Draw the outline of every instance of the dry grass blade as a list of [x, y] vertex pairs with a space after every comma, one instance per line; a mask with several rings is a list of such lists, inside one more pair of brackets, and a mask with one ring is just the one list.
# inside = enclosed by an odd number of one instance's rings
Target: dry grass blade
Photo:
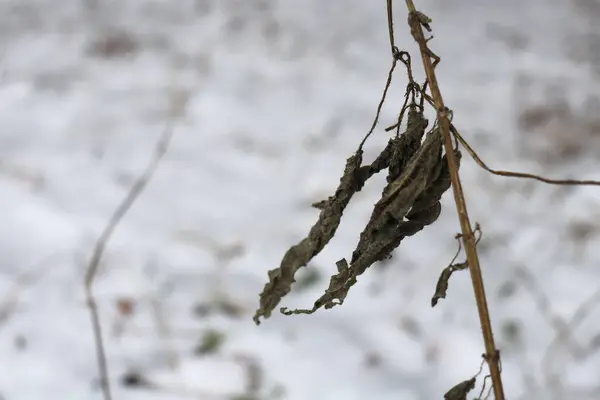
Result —
[[468, 143], [460, 134], [452, 124], [450, 128], [453, 134], [457, 139], [465, 148], [478, 165], [485, 170], [495, 175], [509, 177], [529, 179], [537, 180], [548, 184], [561, 185], [600, 185], [600, 181], [592, 180], [583, 180], [561, 179], [552, 179], [532, 174], [526, 173], [507, 171], [493, 169], [489, 167], [485, 163]]
[[96, 243], [87, 268], [84, 285], [86, 300], [89, 308], [92, 321], [100, 379], [104, 400], [111, 400], [112, 398], [110, 387], [110, 382], [108, 376], [108, 369], [102, 336], [101, 326], [97, 306], [93, 292], [93, 285], [99, 266], [100, 261], [109, 240], [115, 229], [147, 185], [158, 166], [167, 149], [173, 134], [173, 128], [172, 123], [169, 123], [157, 142], [151, 161], [143, 172], [134, 183], [123, 201], [114, 212]]
[[[451, 178], [455, 201], [458, 213], [466, 253], [481, 324], [488, 362], [490, 369], [494, 393], [497, 400], [504, 400], [504, 393], [499, 365], [499, 357], [495, 345], [484, 286], [474, 237], [458, 172], [458, 166], [454, 157], [450, 156], [447, 159]], [[423, 25], [427, 30], [431, 29], [429, 25], [431, 20], [421, 13], [417, 11], [412, 0], [406, 0], [409, 16], [408, 20], [412, 35], [418, 44], [421, 53], [425, 71], [437, 113], [441, 132], [447, 154], [453, 154], [453, 147], [448, 114], [439, 87], [434, 69], [439, 59], [429, 48], [423, 30]]]

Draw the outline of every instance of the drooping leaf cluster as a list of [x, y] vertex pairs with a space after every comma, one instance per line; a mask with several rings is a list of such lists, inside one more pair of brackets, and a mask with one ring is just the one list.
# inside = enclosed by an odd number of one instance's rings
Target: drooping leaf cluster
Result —
[[[362, 189], [369, 178], [383, 170], [387, 170], [387, 183], [378, 202], [374, 206], [370, 219], [361, 233], [358, 242], [349, 262], [344, 258], [336, 263], [338, 273], [331, 277], [329, 286], [311, 309], [289, 310], [282, 308], [284, 314], [312, 313], [322, 307], [328, 309], [342, 303], [359, 276], [375, 263], [389, 258], [405, 237], [414, 235], [437, 220], [441, 211], [440, 199], [450, 186], [450, 175], [446, 159], [448, 155], [443, 153], [443, 139], [436, 124], [427, 132], [428, 122], [424, 115], [424, 92], [427, 86], [417, 84], [412, 78], [409, 54], [395, 50], [394, 60], [373, 127], [354, 154], [348, 158], [342, 177], [334, 194], [327, 199], [312, 205], [320, 210], [319, 218], [306, 237], [286, 252], [278, 268], [269, 271], [269, 280], [260, 296], [260, 305], [253, 320], [258, 324], [260, 317], [268, 318], [284, 296], [290, 292], [297, 271], [308, 264], [314, 257], [320, 253], [335, 234], [345, 210], [353, 195]], [[376, 159], [370, 164], [363, 165], [363, 144], [375, 128], [383, 102], [391, 81], [391, 76], [397, 61], [404, 63], [408, 70], [409, 82], [406, 89], [405, 100], [396, 123], [396, 135], [392, 137]], [[404, 115], [407, 115], [406, 128], [400, 135], [400, 128]], [[457, 148], [452, 155], [458, 163], [462, 154]]]

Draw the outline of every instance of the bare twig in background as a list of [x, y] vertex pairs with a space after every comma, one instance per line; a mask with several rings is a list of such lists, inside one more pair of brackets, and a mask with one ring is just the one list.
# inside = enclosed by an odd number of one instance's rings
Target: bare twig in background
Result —
[[33, 267], [29, 267], [26, 271], [19, 275], [13, 286], [3, 298], [0, 302], [0, 326], [2, 326], [14, 313], [19, 302], [20, 296], [23, 289], [34, 281], [39, 280], [46, 271], [48, 271], [48, 268], [41, 268], [44, 266], [64, 255], [63, 253], [55, 253], [40, 261], [36, 262]]
[[[450, 122], [448, 118], [448, 111], [444, 104], [435, 73], [434, 68], [439, 60], [428, 47], [427, 41], [424, 35], [423, 26], [429, 31], [429, 24], [431, 20], [421, 13], [417, 11], [412, 0], [405, 0], [409, 13], [408, 21], [411, 29], [411, 33], [418, 44], [422, 57], [425, 71], [436, 109], [441, 133], [443, 137], [447, 158], [455, 201], [462, 232], [464, 245], [472, 281], [481, 324], [486, 351], [486, 359], [490, 368], [490, 372], [494, 393], [496, 400], [505, 400], [499, 364], [500, 357], [495, 345], [482, 276], [474, 237], [458, 172], [457, 162], [454, 156], [452, 138], [450, 132]], [[388, 0], [388, 9], [391, 9], [391, 0]]]
[[31, 170], [27, 168], [15, 165], [10, 164], [4, 161], [0, 160], [0, 172], [12, 178], [26, 183], [33, 188], [37, 188], [42, 184], [44, 180], [44, 176], [40, 172]]
[[150, 162], [147, 167], [134, 183], [124, 200], [118, 207], [110, 218], [104, 230], [96, 242], [92, 255], [88, 264], [84, 285], [86, 300], [89, 308], [92, 321], [98, 366], [100, 375], [100, 382], [103, 393], [104, 400], [111, 400], [112, 398], [108, 374], [108, 370], [102, 337], [101, 325], [96, 302], [93, 293], [93, 285], [99, 266], [100, 261], [109, 239], [119, 223], [123, 218], [147, 185], [158, 166], [160, 161], [166, 152], [171, 139], [173, 135], [173, 122], [171, 120], [159, 138]]
[[35, 278], [38, 278], [31, 271], [27, 271], [19, 277], [9, 291], [5, 294], [0, 302], [0, 326], [4, 325], [8, 320], [14, 313], [17, 307], [21, 293], [23, 287], [29, 283]]
[[582, 346], [573, 338], [565, 320], [552, 312], [549, 298], [539, 287], [533, 275], [523, 267], [518, 266], [514, 268], [517, 276], [532, 297], [537, 308], [540, 314], [555, 331], [556, 335], [555, 340], [563, 342], [568, 348], [570, 352], [574, 357], [582, 353]]
[[29, 281], [30, 277], [31, 276], [27, 275], [19, 279], [19, 280], [4, 297], [0, 303], [0, 326], [4, 324], [12, 315], [16, 309], [20, 295], [23, 285]]
[[596, 290], [588, 299], [580, 304], [572, 315], [568, 320], [553, 312], [551, 308], [549, 296], [544, 293], [539, 287], [533, 275], [523, 267], [514, 267], [518, 278], [524, 283], [540, 313], [555, 332], [554, 338], [546, 350], [542, 359], [542, 365], [545, 371], [544, 374], [547, 387], [552, 388], [553, 395], [558, 395], [554, 398], [563, 398], [558, 394], [562, 391], [561, 382], [561, 374], [553, 371], [555, 351], [560, 343], [564, 345], [572, 358], [578, 360], [583, 360], [591, 356], [598, 350], [591, 345], [582, 345], [575, 337], [574, 332], [578, 327], [587, 317], [591, 311], [600, 301], [600, 289]]

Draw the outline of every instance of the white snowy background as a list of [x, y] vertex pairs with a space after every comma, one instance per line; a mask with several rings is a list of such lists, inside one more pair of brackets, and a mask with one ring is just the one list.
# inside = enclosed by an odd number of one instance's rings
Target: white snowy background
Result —
[[[351, 291], [343, 306], [309, 316], [284, 317], [276, 313], [257, 328], [251, 319], [269, 270], [277, 266], [285, 250], [305, 235], [318, 214], [308, 205], [333, 193], [344, 165], [370, 126], [390, 62], [384, 1], [354, 0], [89, 0], [83, 1], [5, 0], [0, 7], [0, 400], [64, 400], [101, 399], [90, 319], [83, 293], [83, 275], [96, 238], [150, 157], [157, 138], [172, 119], [174, 134], [170, 149], [145, 192], [116, 231], [105, 254], [96, 284], [114, 399], [439, 400], [450, 387], [478, 372], [483, 345], [468, 272], [453, 275], [447, 298], [431, 309], [430, 302], [438, 275], [454, 255], [459, 226], [450, 191], [445, 196], [440, 221], [402, 243], [391, 262], [369, 269]], [[455, 124], [491, 166], [561, 177], [600, 179], [600, 24], [600, 4], [593, 0], [498, 1], [422, 0], [416, 5], [432, 18], [435, 38], [430, 45], [442, 59], [437, 71], [446, 103], [455, 111]], [[509, 399], [600, 399], [600, 312], [592, 297], [600, 287], [600, 187], [560, 187], [490, 176], [465, 155], [461, 171], [472, 219], [480, 223], [485, 234], [479, 248], [497, 345], [502, 349], [505, 391]], [[380, 176], [355, 197], [331, 245], [300, 276], [300, 281], [280, 305], [309, 308], [326, 286], [338, 259], [349, 255], [385, 180]], [[371, 159], [388, 140], [383, 128], [394, 122], [407, 81], [399, 70], [379, 128], [365, 150]], [[396, 4], [397, 45], [412, 52], [416, 74], [422, 78], [420, 58], [408, 33], [404, 1]], [[578, 324], [566, 326], [574, 313], [591, 297]]]

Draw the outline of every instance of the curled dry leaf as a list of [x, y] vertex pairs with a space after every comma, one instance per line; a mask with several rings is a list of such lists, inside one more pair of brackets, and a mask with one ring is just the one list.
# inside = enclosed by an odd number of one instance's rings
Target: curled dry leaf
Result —
[[321, 211], [317, 222], [311, 229], [307, 237], [289, 249], [284, 256], [279, 267], [268, 272], [269, 280], [260, 296], [260, 305], [254, 317], [255, 323], [259, 324], [261, 316], [268, 318], [281, 299], [291, 290], [291, 286], [295, 281], [295, 273], [302, 267], [306, 266], [310, 260], [322, 251], [325, 246], [333, 237], [340, 223], [344, 210], [354, 194], [362, 188], [364, 181], [356, 179], [362, 162], [362, 151], [358, 151], [347, 160], [345, 170], [335, 194], [320, 204]]
[[[375, 206], [369, 222], [361, 234], [359, 242], [352, 256], [350, 267], [344, 258], [337, 262], [338, 274], [332, 277], [328, 289], [315, 303], [312, 309], [282, 310], [283, 314], [311, 314], [321, 307], [330, 308], [342, 304], [351, 286], [355, 284], [359, 275], [376, 262], [389, 258], [391, 253], [400, 243], [403, 238], [419, 231], [422, 227], [435, 221], [439, 215], [439, 198], [443, 192], [447, 178], [440, 179], [443, 168], [442, 139], [438, 129], [434, 129], [416, 151], [405, 161], [391, 158], [390, 169], [393, 161], [401, 168], [397, 169], [398, 176], [389, 182], [383, 192], [382, 197]], [[418, 132], [408, 132], [397, 139], [399, 143], [407, 144], [414, 139], [414, 143], [419, 143], [422, 134]], [[416, 209], [412, 216], [412, 220], [407, 224], [404, 219], [418, 199], [420, 210]], [[398, 152], [395, 157], [407, 157], [406, 153]]]
[[436, 306], [440, 298], [441, 299], [446, 298], [447, 292], [449, 285], [449, 280], [453, 272], [461, 270], [464, 270], [469, 267], [467, 261], [464, 262], [450, 265], [443, 270], [439, 277], [436, 285], [436, 289], [431, 301], [432, 308]]
[[[360, 190], [366, 181], [374, 174], [390, 166], [391, 159], [394, 157], [396, 142], [391, 139], [386, 147], [371, 165], [362, 166], [363, 145], [373, 132], [378, 122], [380, 113], [390, 86], [397, 61], [402, 59], [395, 57], [388, 74], [384, 90], [371, 128], [361, 142], [356, 153], [347, 160], [346, 167], [335, 194], [328, 199], [320, 202], [314, 203], [313, 206], [321, 210], [318, 221], [311, 229], [307, 238], [289, 249], [284, 256], [279, 268], [268, 271], [269, 281], [265, 286], [260, 296], [260, 305], [254, 317], [255, 323], [259, 324], [260, 317], [268, 318], [283, 296], [290, 292], [294, 280], [294, 276], [297, 270], [304, 266], [321, 251], [333, 236], [339, 224], [344, 210], [354, 193]], [[347, 262], [337, 263], [340, 274], [344, 275], [347, 268]], [[407, 94], [419, 88], [412, 80], [407, 87]], [[422, 116], [423, 108], [421, 104], [420, 113], [424, 130], [426, 126], [426, 121]], [[400, 112], [397, 125], [399, 126], [404, 112]], [[411, 77], [410, 62], [406, 62], [408, 72]], [[339, 279], [332, 276], [332, 284]], [[420, 143], [420, 136], [415, 144]]]
[[[459, 246], [456, 254], [448, 267], [445, 268], [440, 275], [437, 282], [435, 292], [432, 298], [431, 303], [432, 307], [435, 307], [439, 300], [446, 297], [449, 284], [449, 280], [453, 272], [468, 269], [468, 262], [466, 261], [459, 263], [453, 264], [459, 254], [461, 250], [461, 245], [460, 238], [463, 236], [459, 233], [456, 237]], [[474, 232], [480, 233], [475, 243], [477, 245], [481, 238], [481, 229], [478, 222], [475, 227]]]
[[473, 378], [461, 382], [449, 390], [444, 396], [444, 400], [467, 400], [467, 396], [470, 391], [475, 387], [476, 382], [476, 378], [474, 376]]
[[[424, 116], [424, 105], [427, 83], [420, 87], [413, 79], [408, 53], [400, 51], [392, 44], [394, 59], [373, 125], [361, 143], [356, 153], [347, 160], [345, 170], [335, 194], [327, 199], [313, 204], [320, 212], [318, 220], [311, 229], [307, 237], [286, 252], [279, 267], [268, 272], [269, 280], [260, 295], [260, 304], [253, 320], [259, 325], [261, 316], [268, 319], [283, 297], [290, 292], [297, 271], [308, 264], [316, 255], [320, 253], [333, 237], [340, 223], [344, 211], [354, 193], [360, 191], [367, 180], [376, 173], [388, 168], [387, 182], [380, 199], [374, 206], [370, 219], [361, 234], [349, 264], [346, 258], [336, 262], [338, 273], [330, 278], [330, 283], [324, 294], [316, 301], [311, 309], [288, 310], [284, 307], [279, 310], [285, 314], [311, 314], [321, 307], [330, 308], [343, 303], [351, 286], [355, 284], [358, 276], [375, 263], [390, 258], [393, 250], [398, 247], [404, 238], [415, 234], [438, 219], [441, 211], [440, 198], [450, 185], [450, 176], [447, 157], [443, 155], [443, 141], [439, 123], [425, 136], [428, 121]], [[396, 136], [390, 140], [375, 161], [369, 165], [362, 165], [362, 146], [375, 128], [397, 61], [402, 61], [407, 68], [409, 79], [405, 99], [396, 124]], [[399, 131], [406, 109], [408, 117], [406, 132], [399, 136]], [[453, 154], [457, 165], [462, 154], [456, 149]], [[420, 94], [421, 98], [420, 105], [415, 101]]]
[[352, 262], [354, 262], [366, 248], [373, 238], [373, 233], [377, 228], [378, 219], [385, 210], [386, 204], [384, 201], [385, 197], [390, 191], [394, 182], [401, 178], [408, 165], [418, 152], [428, 121], [412, 107], [408, 115], [407, 131], [402, 135], [391, 139], [388, 145], [390, 148], [390, 155], [387, 181], [388, 183], [383, 191], [382, 198], [375, 206], [367, 225], [361, 234], [359, 242], [356, 249], [353, 254]]

